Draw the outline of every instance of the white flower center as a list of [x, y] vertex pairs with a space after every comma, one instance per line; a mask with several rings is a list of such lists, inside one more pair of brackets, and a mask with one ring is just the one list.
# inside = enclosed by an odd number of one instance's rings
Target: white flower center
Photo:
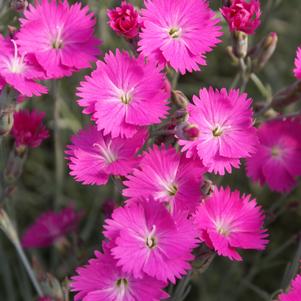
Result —
[[216, 125], [212, 130], [212, 135], [215, 137], [220, 137], [223, 133], [223, 129], [220, 125]]
[[128, 104], [130, 103], [132, 99], [132, 95], [130, 91], [128, 92], [124, 92], [120, 97], [122, 103], [124, 104]]
[[227, 236], [231, 233], [231, 229], [230, 225], [222, 221], [217, 221], [215, 224], [216, 229], [219, 234], [223, 236]]

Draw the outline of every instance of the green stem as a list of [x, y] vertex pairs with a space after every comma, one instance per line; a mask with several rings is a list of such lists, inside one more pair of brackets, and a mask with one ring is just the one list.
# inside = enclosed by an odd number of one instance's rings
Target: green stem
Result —
[[28, 274], [32, 282], [32, 283], [36, 290], [39, 296], [40, 297], [42, 297], [44, 295], [42, 290], [37, 280], [34, 272], [32, 269], [28, 260], [20, 243], [21, 242], [18, 242], [14, 244], [17, 252]]
[[259, 78], [255, 73], [252, 73], [250, 76], [251, 79], [258, 89], [262, 95], [263, 97], [268, 98], [268, 93], [266, 88], [262, 82]]
[[53, 115], [54, 139], [55, 161], [55, 207], [57, 208], [60, 203], [60, 198], [61, 200], [62, 193], [64, 174], [64, 163], [63, 150], [61, 138], [60, 127], [60, 118], [61, 98], [59, 92], [59, 83], [55, 81], [53, 87], [54, 106]]

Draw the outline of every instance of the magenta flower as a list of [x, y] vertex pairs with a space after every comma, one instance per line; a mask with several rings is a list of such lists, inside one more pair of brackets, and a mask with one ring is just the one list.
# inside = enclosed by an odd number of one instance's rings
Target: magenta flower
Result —
[[93, 13], [88, 13], [88, 7], [82, 7], [80, 3], [69, 5], [67, 1], [47, 0], [36, 1], [34, 5], [29, 5], [29, 9], [24, 12], [24, 17], [21, 21], [21, 26], [20, 30], [17, 34], [17, 42], [22, 53], [32, 53], [35, 57], [40, 65], [44, 68], [48, 78], [58, 78], [71, 75], [72, 73], [81, 69], [90, 67], [90, 63], [96, 61], [96, 57], [99, 53], [98, 47], [100, 43], [93, 35], [94, 27], [96, 23]]
[[69, 161], [70, 175], [74, 177], [76, 181], [78, 181], [86, 185], [103, 185], [107, 183], [110, 175], [126, 176], [138, 163], [137, 151], [142, 147], [146, 139], [147, 135], [146, 131], [142, 129], [134, 136], [130, 139], [124, 139], [119, 137], [113, 138], [109, 135], [103, 135], [102, 131], [97, 131], [96, 126], [92, 126], [82, 131], [72, 137], [72, 144], [68, 146], [66, 153]]
[[241, 158], [250, 157], [256, 150], [258, 143], [258, 139], [255, 127], [253, 125], [253, 113], [251, 107], [251, 99], [247, 98], [247, 94], [239, 94], [239, 90], [231, 90], [228, 94], [226, 89], [216, 90], [212, 88], [208, 90], [204, 88], [200, 90], [199, 97], [193, 96], [193, 104], [188, 105], [189, 122], [199, 127], [200, 134], [194, 141], [184, 140], [179, 140], [179, 144], [183, 146], [183, 151], [187, 151], [187, 158], [197, 153], [204, 165], [210, 171], [221, 175], [225, 175], [225, 169], [229, 174], [233, 167], [238, 168], [240, 163]]
[[142, 196], [146, 197], [151, 197], [155, 200], [166, 204], [170, 208], [172, 212], [176, 209], [193, 211], [200, 200], [200, 190], [202, 182], [202, 176], [204, 170], [198, 160], [187, 159], [183, 157], [172, 147], [160, 147], [154, 146], [154, 148], [143, 154], [143, 158], [140, 162], [139, 167], [133, 171], [133, 175], [127, 176], [128, 180], [123, 182], [127, 188], [123, 190], [123, 195], [129, 198], [126, 203], [134, 202]]
[[262, 185], [266, 182], [270, 189], [279, 192], [289, 192], [296, 184], [296, 177], [301, 175], [301, 126], [300, 121], [296, 120], [287, 119], [285, 120], [276, 120], [267, 122], [260, 126], [258, 132], [260, 141], [260, 145], [257, 152], [252, 157], [247, 160], [247, 175]]
[[295, 279], [293, 280], [291, 284], [291, 288], [287, 293], [283, 293], [279, 295], [279, 301], [300, 301], [301, 299], [301, 275], [297, 275]]
[[19, 52], [15, 41], [8, 38], [4, 38], [0, 33], [0, 90], [7, 84], [11, 86], [21, 94], [28, 97], [39, 96], [44, 93], [47, 93], [47, 88], [34, 81], [37, 80], [44, 79], [45, 77], [44, 72], [34, 58], [30, 55], [25, 54], [21, 56]]
[[228, 257], [232, 260], [243, 260], [236, 249], [250, 249], [261, 250], [265, 249], [267, 242], [267, 238], [266, 230], [262, 230], [264, 217], [261, 208], [257, 205], [255, 200], [250, 200], [250, 195], [240, 197], [239, 191], [231, 192], [229, 188], [223, 189], [221, 187], [218, 191], [217, 187], [212, 194], [200, 204], [194, 217], [194, 222], [198, 230], [200, 239], [205, 242], [207, 246], [215, 250], [219, 255]]
[[22, 110], [14, 113], [14, 123], [12, 128], [11, 133], [14, 138], [17, 147], [23, 147], [36, 148], [41, 144], [44, 139], [48, 138], [49, 134], [48, 130], [46, 128], [42, 123], [45, 113], [43, 112], [24, 110]]
[[96, 121], [98, 130], [104, 130], [104, 135], [111, 134], [113, 138], [120, 136], [129, 138], [133, 136], [141, 126], [145, 126], [160, 123], [162, 118], [166, 116], [168, 108], [166, 102], [170, 94], [166, 89], [165, 78], [154, 65], [150, 63], [146, 64], [143, 57], [136, 58], [132, 57], [126, 52], [120, 52], [118, 49], [115, 56], [111, 51], [105, 57], [104, 62], [97, 62], [97, 68], [90, 77], [86, 77], [85, 80], [78, 89], [79, 105], [85, 108], [84, 113], [89, 114], [93, 114], [93, 119]]
[[135, 278], [130, 274], [122, 271], [122, 269], [116, 264], [116, 260], [110, 255], [109, 250], [105, 245], [104, 248], [104, 254], [97, 251], [95, 253], [96, 258], [91, 259], [86, 266], [77, 269], [77, 275], [72, 277], [71, 288], [72, 292], [78, 292], [75, 297], [75, 301], [83, 300], [84, 301], [97, 301], [101, 300], [112, 301], [127, 301], [136, 300], [157, 301], [168, 298], [168, 294], [164, 291], [163, 292], [164, 283], [144, 274], [140, 279]]
[[138, 44], [140, 46], [138, 50], [145, 56], [165, 64], [166, 63], [184, 75], [188, 71], [190, 72], [200, 70], [200, 65], [206, 65], [205, 54], [211, 51], [213, 47], [221, 41], [217, 38], [221, 36], [220, 27], [216, 25], [219, 19], [214, 18], [214, 12], [210, 10], [207, 1], [203, 0], [192, 0], [188, 1], [176, 0], [145, 0], [146, 9], [141, 9], [141, 20], [143, 23], [142, 32], [140, 35], [141, 39]]
[[260, 24], [261, 9], [260, 8], [260, 0], [252, 0], [248, 1], [244, 0], [231, 0], [229, 7], [225, 6], [220, 10], [222, 14], [228, 23], [231, 31], [241, 31], [247, 34], [253, 34]]
[[135, 38], [138, 34], [140, 25], [138, 20], [139, 16], [133, 5], [130, 3], [125, 2], [127, 1], [122, 1], [121, 6], [110, 10], [109, 9], [107, 13], [109, 18], [109, 24], [112, 29], [117, 33], [125, 37], [126, 38], [131, 39]]
[[295, 67], [294, 72], [295, 76], [297, 79], [301, 79], [301, 48], [300, 46], [297, 50], [297, 52], [295, 62]]
[[111, 250], [112, 255], [117, 261], [117, 265], [122, 267], [123, 271], [133, 274], [134, 277], [141, 278], [144, 273], [157, 279], [165, 282], [169, 280], [173, 283], [190, 269], [188, 261], [193, 260], [192, 249], [196, 246], [197, 242], [194, 228], [190, 220], [187, 219], [187, 213], [180, 211], [171, 215], [162, 203], [151, 200], [148, 201], [142, 200], [140, 202], [134, 203], [122, 208], [115, 209], [112, 215], [112, 219], [107, 219], [104, 233], [107, 238], [112, 240], [113, 246]]
[[69, 233], [75, 231], [82, 216], [82, 214], [74, 210], [73, 207], [67, 207], [58, 212], [48, 211], [39, 216], [36, 220], [25, 232], [22, 237], [22, 243], [23, 247], [28, 248], [41, 248], [48, 247], [58, 242], [62, 239]]

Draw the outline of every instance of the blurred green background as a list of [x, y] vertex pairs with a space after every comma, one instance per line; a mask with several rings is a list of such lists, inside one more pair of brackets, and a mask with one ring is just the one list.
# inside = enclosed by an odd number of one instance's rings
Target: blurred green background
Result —
[[[191, 291], [186, 301], [237, 301], [272, 300], [271, 295], [279, 289], [287, 286], [289, 281], [297, 270], [297, 263], [301, 256], [301, 187], [297, 188], [288, 195], [282, 195], [270, 192], [266, 187], [262, 188], [250, 182], [243, 167], [222, 178], [210, 177], [218, 183], [236, 188], [245, 193], [251, 193], [267, 211], [270, 242], [268, 249], [263, 253], [245, 252], [243, 263], [234, 263], [225, 258], [216, 258], [204, 274], [193, 274]], [[51, 130], [51, 137], [44, 142], [40, 148], [31, 150], [16, 191], [8, 204], [10, 213], [16, 222], [20, 234], [39, 214], [48, 209], [66, 206], [72, 200], [78, 208], [85, 212], [78, 235], [80, 244], [70, 237], [73, 246], [64, 253], [56, 249], [31, 250], [27, 255], [36, 257], [46, 270], [62, 280], [73, 274], [75, 267], [86, 262], [92, 255], [94, 250], [100, 247], [103, 218], [102, 205], [107, 201], [121, 199], [112, 182], [105, 187], [87, 187], [75, 182], [68, 174], [66, 162], [64, 168], [63, 193], [55, 200], [55, 165], [53, 135]], [[294, 81], [292, 70], [297, 46], [301, 44], [301, 0], [262, 0], [262, 25], [250, 40], [251, 47], [269, 32], [277, 32], [279, 40], [276, 51], [268, 64], [258, 75], [264, 84], [269, 85], [274, 93]], [[229, 88], [237, 72], [237, 66], [233, 65], [226, 51], [226, 47], [231, 44], [227, 26], [223, 20], [223, 42], [208, 56], [207, 65], [202, 71], [180, 77], [178, 86], [189, 98], [203, 86], [225, 87]], [[35, 301], [35, 295], [25, 271], [12, 246], [4, 235], [0, 232], [0, 301]], [[81, 109], [77, 106], [75, 92], [79, 82], [92, 70], [85, 70], [57, 83], [62, 104], [61, 111], [60, 126], [62, 145], [62, 154], [72, 134], [88, 123], [88, 118], [81, 114]], [[116, 36], [107, 25], [106, 9], [115, 5], [120, 1], [90, 0], [81, 2], [89, 5], [97, 17], [97, 35], [103, 40], [102, 51], [119, 48], [128, 49], [128, 44], [123, 39]], [[53, 97], [51, 93], [45, 96], [31, 99], [23, 103], [23, 106], [46, 111], [46, 123], [49, 128], [53, 130]], [[9, 9], [8, 1], [2, 1], [0, 16], [0, 29], [2, 33], [7, 33], [7, 25], [19, 26], [17, 15]], [[2, 170], [13, 142], [6, 138], [2, 146], [0, 156]], [[255, 102], [264, 100], [256, 88], [250, 81], [246, 89]], [[222, 1], [212, 0], [210, 5], [217, 11]], [[294, 104], [285, 110], [292, 112], [300, 108], [300, 104]], [[130, 1], [140, 7], [142, 1]], [[53, 83], [49, 83], [50, 92]]]

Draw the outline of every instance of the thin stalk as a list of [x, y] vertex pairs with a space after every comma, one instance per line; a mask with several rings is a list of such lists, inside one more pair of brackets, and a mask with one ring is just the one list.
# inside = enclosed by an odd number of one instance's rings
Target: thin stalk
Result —
[[59, 92], [59, 83], [56, 81], [54, 81], [53, 86], [54, 107], [53, 114], [54, 141], [55, 159], [55, 207], [58, 207], [62, 194], [63, 183], [64, 175], [64, 163], [63, 150], [60, 129], [60, 116], [61, 102], [61, 98]]
[[31, 267], [28, 260], [20, 243], [18, 242], [16, 243], [14, 243], [16, 250], [27, 272], [31, 280], [33, 285], [39, 296], [40, 297], [42, 297], [44, 295], [42, 290]]
[[258, 90], [259, 90], [263, 97], [268, 98], [268, 93], [266, 88], [262, 82], [259, 78], [255, 73], [251, 73], [250, 77], [253, 82], [256, 86]]

